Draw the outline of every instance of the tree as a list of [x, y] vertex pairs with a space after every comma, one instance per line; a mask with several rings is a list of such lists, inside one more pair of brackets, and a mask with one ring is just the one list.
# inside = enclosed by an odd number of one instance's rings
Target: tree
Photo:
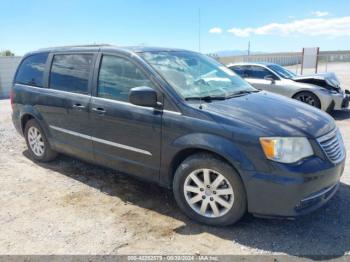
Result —
[[16, 55], [9, 50], [3, 50], [5, 51], [0, 51], [0, 56], [13, 56]]

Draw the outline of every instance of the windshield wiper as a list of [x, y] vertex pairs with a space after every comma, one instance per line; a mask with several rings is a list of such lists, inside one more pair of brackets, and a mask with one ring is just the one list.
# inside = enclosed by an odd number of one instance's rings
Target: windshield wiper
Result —
[[185, 99], [186, 101], [191, 100], [201, 100], [205, 101], [220, 100], [224, 100], [227, 98], [224, 96], [195, 96], [193, 97], [186, 97]]
[[191, 100], [201, 100], [205, 101], [220, 100], [224, 100], [238, 96], [240, 96], [246, 94], [259, 92], [262, 90], [240, 90], [242, 91], [235, 92], [227, 96], [202, 96], [186, 97], [185, 99], [186, 101]]
[[262, 90], [240, 90], [242, 91], [238, 91], [231, 94], [227, 96], [226, 95], [226, 99], [228, 98], [232, 98], [237, 96], [241, 96], [241, 95], [253, 93], [259, 92]]

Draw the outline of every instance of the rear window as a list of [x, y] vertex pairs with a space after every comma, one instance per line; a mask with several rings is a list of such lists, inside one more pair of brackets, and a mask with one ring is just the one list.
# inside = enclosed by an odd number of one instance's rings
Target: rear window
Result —
[[89, 77], [92, 66], [93, 58], [93, 54], [70, 54], [68, 55], [55, 55], [52, 64], [50, 75], [50, 88], [65, 91], [84, 94], [88, 93], [88, 87]]
[[23, 60], [17, 72], [15, 80], [16, 83], [34, 86], [38, 87], [42, 87], [43, 85], [43, 77], [46, 63], [48, 55], [47, 53], [39, 53], [41, 54], [37, 54], [29, 56]]

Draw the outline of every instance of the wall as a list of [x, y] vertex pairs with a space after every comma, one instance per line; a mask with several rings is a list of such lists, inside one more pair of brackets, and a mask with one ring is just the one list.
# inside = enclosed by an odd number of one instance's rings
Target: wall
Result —
[[9, 94], [9, 90], [10, 90], [15, 72], [18, 65], [21, 59], [21, 57], [0, 57], [0, 98], [8, 98]]

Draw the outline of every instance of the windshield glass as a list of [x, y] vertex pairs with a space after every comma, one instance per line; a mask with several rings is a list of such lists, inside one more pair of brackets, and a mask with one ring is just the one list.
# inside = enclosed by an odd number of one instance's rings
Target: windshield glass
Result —
[[298, 75], [296, 75], [296, 74], [288, 70], [281, 66], [276, 64], [277, 65], [268, 65], [267, 67], [274, 71], [275, 72], [281, 77], [286, 79], [290, 79]]
[[230, 70], [213, 59], [204, 55], [188, 51], [160, 51], [158, 52], [149, 52], [141, 53], [142, 57], [157, 70], [160, 75], [173, 86], [177, 93], [181, 95], [185, 99], [207, 97], [227, 97], [239, 92], [252, 91], [252, 92], [256, 90], [245, 81]]

